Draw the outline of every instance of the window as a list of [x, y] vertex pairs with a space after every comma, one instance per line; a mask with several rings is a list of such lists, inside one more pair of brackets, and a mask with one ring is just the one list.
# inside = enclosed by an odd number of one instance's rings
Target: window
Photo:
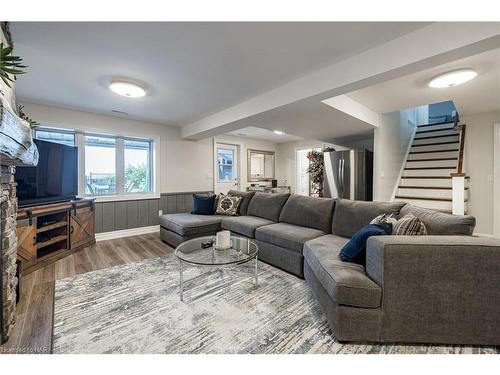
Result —
[[35, 138], [41, 140], [79, 147], [79, 158], [81, 158], [79, 174], [79, 195], [97, 196], [130, 195], [154, 192], [153, 170], [154, 166], [153, 159], [153, 140], [134, 138], [103, 134], [86, 133], [72, 130], [47, 128], [38, 127], [35, 131]]
[[234, 180], [234, 150], [230, 149], [218, 148], [217, 151], [218, 173], [218, 181], [225, 181]]
[[151, 142], [147, 141], [128, 139], [124, 139], [124, 189], [125, 193], [136, 193], [151, 192], [151, 182], [152, 178], [151, 173]]
[[116, 138], [90, 135], [85, 137], [85, 194], [90, 195], [105, 195], [116, 194]]
[[42, 128], [35, 131], [35, 137], [36, 139], [58, 143], [70, 146], [75, 146], [75, 132], [63, 131]]

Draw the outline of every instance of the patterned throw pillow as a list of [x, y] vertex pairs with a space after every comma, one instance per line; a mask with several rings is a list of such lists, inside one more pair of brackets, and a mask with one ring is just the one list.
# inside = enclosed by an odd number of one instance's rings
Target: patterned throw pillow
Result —
[[388, 213], [382, 214], [373, 219], [370, 223], [371, 224], [377, 224], [388, 223], [392, 225], [394, 225], [398, 220], [398, 212], [391, 212], [393, 213]]
[[396, 222], [393, 226], [392, 235], [427, 235], [427, 231], [425, 225], [421, 219], [411, 214], [407, 214]]
[[242, 199], [242, 197], [220, 194], [217, 201], [217, 205], [216, 214], [222, 215], [233, 216], [237, 216], [238, 209]]

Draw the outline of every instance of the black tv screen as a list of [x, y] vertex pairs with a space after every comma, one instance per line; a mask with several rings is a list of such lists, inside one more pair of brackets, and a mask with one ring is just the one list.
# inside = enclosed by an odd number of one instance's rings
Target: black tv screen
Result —
[[39, 159], [37, 167], [17, 167], [15, 177], [17, 184], [17, 189], [18, 203], [20, 207], [71, 200], [76, 197], [78, 189], [78, 179], [77, 175], [78, 163], [78, 158], [77, 147], [68, 146], [56, 143], [38, 140], [34, 140], [39, 152]]

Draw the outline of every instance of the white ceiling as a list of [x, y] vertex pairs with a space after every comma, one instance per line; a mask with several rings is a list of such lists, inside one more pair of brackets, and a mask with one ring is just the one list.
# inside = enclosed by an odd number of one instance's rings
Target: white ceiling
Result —
[[[16, 52], [29, 65], [28, 74], [18, 77], [17, 93], [22, 100], [180, 126], [243, 101], [322, 67], [342, 60], [427, 25], [427, 23], [349, 23], [116, 23], [19, 23], [12, 24]], [[106, 88], [112, 79], [121, 77], [143, 82], [147, 86], [148, 96], [135, 100], [117, 96]], [[114, 114], [112, 110], [124, 111], [126, 115]]]
[[[304, 139], [300, 137], [284, 133], [285, 134], [276, 134], [272, 129], [267, 129], [256, 127], [246, 127], [237, 130], [225, 133], [232, 136], [245, 137], [255, 139], [259, 139], [269, 141], [275, 143], [284, 143]], [[273, 129], [278, 130], [280, 129]]]
[[[237, 122], [242, 128], [253, 127], [263, 128], [271, 130], [278, 129], [284, 130], [289, 135], [335, 143], [335, 141], [347, 137], [351, 140], [364, 138], [376, 128], [372, 125], [321, 102], [315, 99], [309, 99], [300, 101], [284, 106], [279, 107], [242, 120]], [[232, 133], [237, 133], [241, 130], [236, 130]]]
[[[461, 116], [491, 111], [500, 110], [500, 48], [489, 51], [415, 73], [356, 91], [347, 94], [352, 98], [379, 113], [384, 113], [422, 105], [452, 100]], [[479, 73], [476, 78], [464, 84], [455, 87], [439, 89], [428, 87], [428, 82], [437, 75], [461, 68], [470, 68], [475, 70]]]

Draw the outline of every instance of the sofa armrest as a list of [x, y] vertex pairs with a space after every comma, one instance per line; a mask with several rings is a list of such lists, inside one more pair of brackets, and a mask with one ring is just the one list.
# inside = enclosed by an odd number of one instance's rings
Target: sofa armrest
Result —
[[382, 339], [388, 341], [398, 340], [402, 341], [500, 345], [500, 241], [490, 238], [466, 236], [376, 236], [367, 241], [366, 274], [382, 287]]
[[486, 272], [492, 281], [500, 282], [500, 240], [486, 237], [468, 236], [444, 236], [430, 235], [428, 236], [378, 236], [369, 238], [367, 242], [366, 255], [366, 271], [369, 276], [382, 287], [389, 282], [388, 278], [396, 278], [395, 281], [415, 273], [429, 280], [441, 281], [447, 273], [454, 272], [459, 277], [465, 273], [477, 274], [479, 272]]

